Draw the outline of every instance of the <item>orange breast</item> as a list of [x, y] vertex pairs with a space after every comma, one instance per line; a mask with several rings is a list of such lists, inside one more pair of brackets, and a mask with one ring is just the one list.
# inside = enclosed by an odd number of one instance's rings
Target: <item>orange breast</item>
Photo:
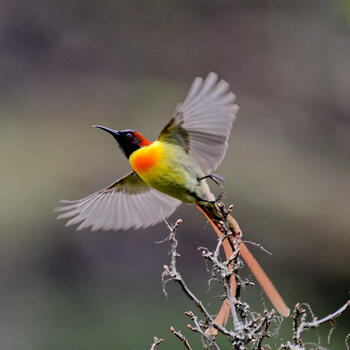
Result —
[[145, 146], [132, 153], [129, 159], [130, 163], [132, 167], [137, 173], [142, 174], [147, 172], [151, 170], [157, 163], [159, 159], [160, 155], [160, 151], [159, 147], [156, 142], [148, 146]]

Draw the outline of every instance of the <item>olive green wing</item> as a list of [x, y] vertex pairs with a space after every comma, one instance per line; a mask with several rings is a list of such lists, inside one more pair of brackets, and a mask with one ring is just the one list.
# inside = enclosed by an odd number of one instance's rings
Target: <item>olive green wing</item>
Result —
[[60, 201], [66, 205], [55, 209], [59, 212], [63, 212], [56, 218], [70, 219], [66, 224], [67, 226], [81, 223], [76, 230], [79, 230], [91, 227], [92, 232], [100, 229], [107, 230], [115, 229], [114, 230], [145, 227], [153, 225], [161, 221], [172, 214], [181, 202], [154, 189], [145, 184], [134, 171], [109, 186], [82, 199], [74, 201]]
[[191, 87], [184, 101], [178, 105], [172, 118], [159, 135], [159, 140], [165, 142], [174, 143], [182, 146], [199, 165], [205, 174], [209, 174], [219, 166], [224, 156], [228, 146], [228, 141], [235, 118], [238, 111], [238, 106], [234, 103], [235, 95], [229, 91], [229, 84], [223, 80], [218, 80], [217, 74], [211, 72], [205, 79], [197, 77], [193, 82]]

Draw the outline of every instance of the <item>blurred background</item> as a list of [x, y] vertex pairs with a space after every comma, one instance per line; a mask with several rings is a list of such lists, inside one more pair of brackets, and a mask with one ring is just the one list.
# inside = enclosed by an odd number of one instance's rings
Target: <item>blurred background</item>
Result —
[[[235, 203], [233, 215], [238, 219], [246, 239], [260, 243], [274, 255], [270, 256], [255, 247], [251, 248], [291, 307], [297, 302], [308, 302], [320, 318], [341, 306], [349, 296], [350, 274], [350, 158], [350, 2], [346, 0], [231, 1], [227, 0], [82, 1], [2, 0], [0, 4], [0, 78], [1, 156], [0, 337], [0, 349], [149, 349], [154, 335], [167, 339], [160, 349], [183, 347], [168, 330], [171, 325], [185, 333], [196, 348], [200, 345], [199, 339], [187, 331], [184, 311], [195, 310], [175, 284], [168, 284], [169, 299], [162, 294], [160, 279], [163, 265], [168, 262], [168, 245], [154, 243], [168, 235], [165, 223], [145, 230], [112, 232], [78, 232], [56, 220], [53, 211], [60, 199], [78, 199], [111, 183], [129, 171], [129, 165], [111, 137], [90, 126], [96, 123], [117, 129], [130, 128], [141, 131], [147, 138], [154, 139], [169, 119], [177, 103], [182, 101], [194, 77], [214, 71], [230, 83], [240, 109], [225, 160], [216, 172], [225, 178], [226, 204]], [[214, 314], [219, 309], [219, 288], [208, 294], [206, 270], [197, 246], [214, 247], [217, 238], [196, 208], [184, 205], [171, 217], [171, 223], [181, 217], [185, 221], [178, 232], [180, 258], [179, 268], [191, 287]], [[346, 314], [339, 320], [329, 349], [343, 349], [346, 332], [350, 330], [350, 316]], [[247, 300], [263, 312], [261, 289], [257, 286], [247, 292]], [[281, 334], [285, 340], [291, 337], [291, 320], [285, 320]], [[319, 329], [325, 347], [329, 326]], [[317, 342], [317, 332], [313, 332], [308, 341]]]

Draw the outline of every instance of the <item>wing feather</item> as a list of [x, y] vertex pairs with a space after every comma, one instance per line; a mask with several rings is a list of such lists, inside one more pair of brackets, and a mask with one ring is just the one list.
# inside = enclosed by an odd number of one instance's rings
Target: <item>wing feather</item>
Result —
[[116, 230], [151, 226], [170, 216], [181, 202], [158, 191], [153, 189], [143, 182], [134, 171], [126, 176], [109, 186], [82, 199], [74, 201], [60, 201], [66, 205], [56, 209], [60, 213], [57, 218], [69, 219], [65, 226], [79, 224], [77, 230], [85, 229], [90, 227], [92, 231], [103, 229], [108, 230], [112, 229]]
[[187, 96], [184, 102], [185, 103], [189, 103], [193, 96], [197, 95], [200, 88], [201, 88], [203, 81], [203, 79], [199, 77], [195, 78], [191, 86]]
[[238, 111], [238, 106], [234, 103], [235, 99], [235, 95], [229, 91], [229, 84], [223, 80], [218, 80], [217, 74], [211, 72], [205, 79], [201, 78], [195, 78], [183, 103], [179, 104], [176, 109], [173, 117], [160, 134], [159, 140], [172, 143], [176, 143], [184, 147], [194, 160], [198, 162], [204, 173], [209, 174], [218, 167], [225, 155], [228, 145], [228, 141], [235, 118]]

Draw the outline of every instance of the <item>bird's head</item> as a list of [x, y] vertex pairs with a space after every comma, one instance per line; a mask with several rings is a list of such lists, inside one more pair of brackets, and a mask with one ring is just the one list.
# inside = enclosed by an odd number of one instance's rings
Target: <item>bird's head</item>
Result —
[[133, 130], [128, 129], [119, 131], [110, 129], [104, 126], [94, 125], [94, 127], [101, 129], [109, 133], [114, 137], [118, 144], [120, 148], [126, 157], [129, 158], [132, 153], [138, 149], [144, 146], [151, 144], [151, 142], [146, 139], [139, 133]]

